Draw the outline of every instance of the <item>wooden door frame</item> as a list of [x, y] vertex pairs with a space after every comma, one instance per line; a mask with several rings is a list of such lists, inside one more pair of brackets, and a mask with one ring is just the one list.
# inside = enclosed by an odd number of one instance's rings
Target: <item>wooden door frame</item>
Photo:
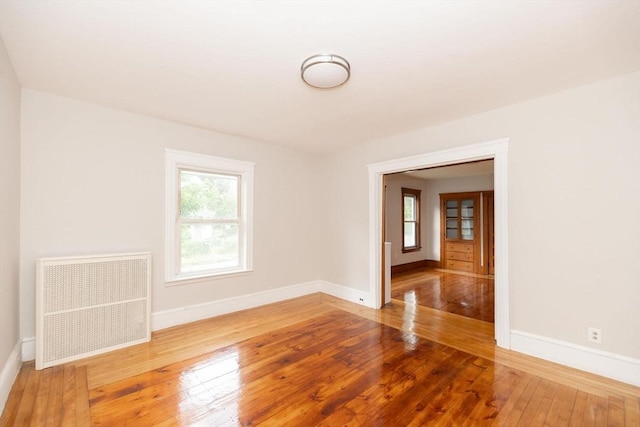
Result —
[[482, 191], [483, 217], [482, 224], [484, 236], [486, 236], [483, 243], [484, 259], [484, 269], [483, 274], [493, 275], [494, 273], [491, 267], [491, 263], [492, 261], [491, 256], [493, 252], [494, 242], [494, 220], [493, 216], [494, 202], [494, 190], [489, 191]]
[[385, 206], [382, 199], [384, 175], [418, 169], [483, 160], [494, 159], [494, 204], [495, 226], [495, 257], [496, 261], [495, 276], [495, 338], [498, 346], [509, 350], [511, 341], [509, 301], [508, 262], [508, 219], [507, 188], [507, 155], [509, 138], [497, 140], [382, 162], [368, 165], [369, 175], [369, 277], [370, 307], [381, 308], [383, 279], [381, 274], [383, 257], [381, 248], [384, 244], [382, 232], [382, 222]]

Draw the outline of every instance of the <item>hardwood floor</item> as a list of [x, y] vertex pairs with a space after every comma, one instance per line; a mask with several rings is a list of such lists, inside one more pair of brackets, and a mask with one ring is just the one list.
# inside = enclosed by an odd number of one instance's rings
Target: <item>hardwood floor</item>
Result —
[[416, 304], [488, 322], [494, 322], [494, 281], [493, 277], [461, 273], [454, 273], [432, 268], [421, 268], [393, 275], [391, 282], [392, 289], [391, 294], [392, 299], [398, 299], [407, 303]]
[[0, 421], [1, 426], [121, 426], [238, 426], [261, 425], [272, 426], [475, 425], [585, 425], [640, 426], [640, 390], [635, 387], [501, 349], [493, 344], [493, 324], [396, 300], [382, 310], [373, 310], [321, 294], [316, 294], [155, 332], [151, 342], [53, 368], [35, 372], [32, 362], [24, 365], [16, 381]]

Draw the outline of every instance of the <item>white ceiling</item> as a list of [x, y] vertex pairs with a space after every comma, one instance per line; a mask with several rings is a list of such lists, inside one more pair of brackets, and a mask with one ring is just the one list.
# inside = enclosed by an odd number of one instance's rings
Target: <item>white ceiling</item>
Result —
[[[227, 133], [318, 152], [322, 152], [420, 128], [640, 69], [640, 1], [323, 1], [0, 1], [0, 31], [22, 86]], [[329, 52], [345, 56], [352, 65], [352, 77], [345, 86], [323, 91], [305, 86], [299, 75], [301, 62], [310, 55]]]

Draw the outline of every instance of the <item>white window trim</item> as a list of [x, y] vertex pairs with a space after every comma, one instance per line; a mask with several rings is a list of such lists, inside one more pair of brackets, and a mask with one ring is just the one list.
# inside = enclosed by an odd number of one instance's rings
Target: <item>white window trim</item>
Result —
[[[190, 281], [196, 279], [229, 276], [252, 271], [253, 225], [253, 176], [255, 163], [169, 149], [165, 149], [165, 281], [167, 285], [180, 284], [179, 282]], [[204, 272], [200, 274], [178, 274], [178, 245], [176, 228], [178, 211], [178, 168], [195, 168], [213, 172], [237, 175], [241, 176], [240, 249], [240, 264], [238, 268], [215, 272]]]

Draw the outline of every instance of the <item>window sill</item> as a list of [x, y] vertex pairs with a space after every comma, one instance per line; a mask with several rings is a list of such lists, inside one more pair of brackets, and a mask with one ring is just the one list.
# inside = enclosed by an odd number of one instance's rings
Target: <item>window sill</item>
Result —
[[193, 284], [213, 280], [217, 280], [237, 277], [246, 276], [254, 273], [252, 268], [247, 270], [238, 270], [226, 272], [215, 273], [211, 273], [199, 275], [182, 277], [177, 277], [169, 279], [165, 279], [165, 287], [169, 287]]
[[421, 250], [423, 248], [419, 247], [415, 247], [417, 248], [404, 248], [402, 249], [402, 253], [406, 253], [417, 252]]

